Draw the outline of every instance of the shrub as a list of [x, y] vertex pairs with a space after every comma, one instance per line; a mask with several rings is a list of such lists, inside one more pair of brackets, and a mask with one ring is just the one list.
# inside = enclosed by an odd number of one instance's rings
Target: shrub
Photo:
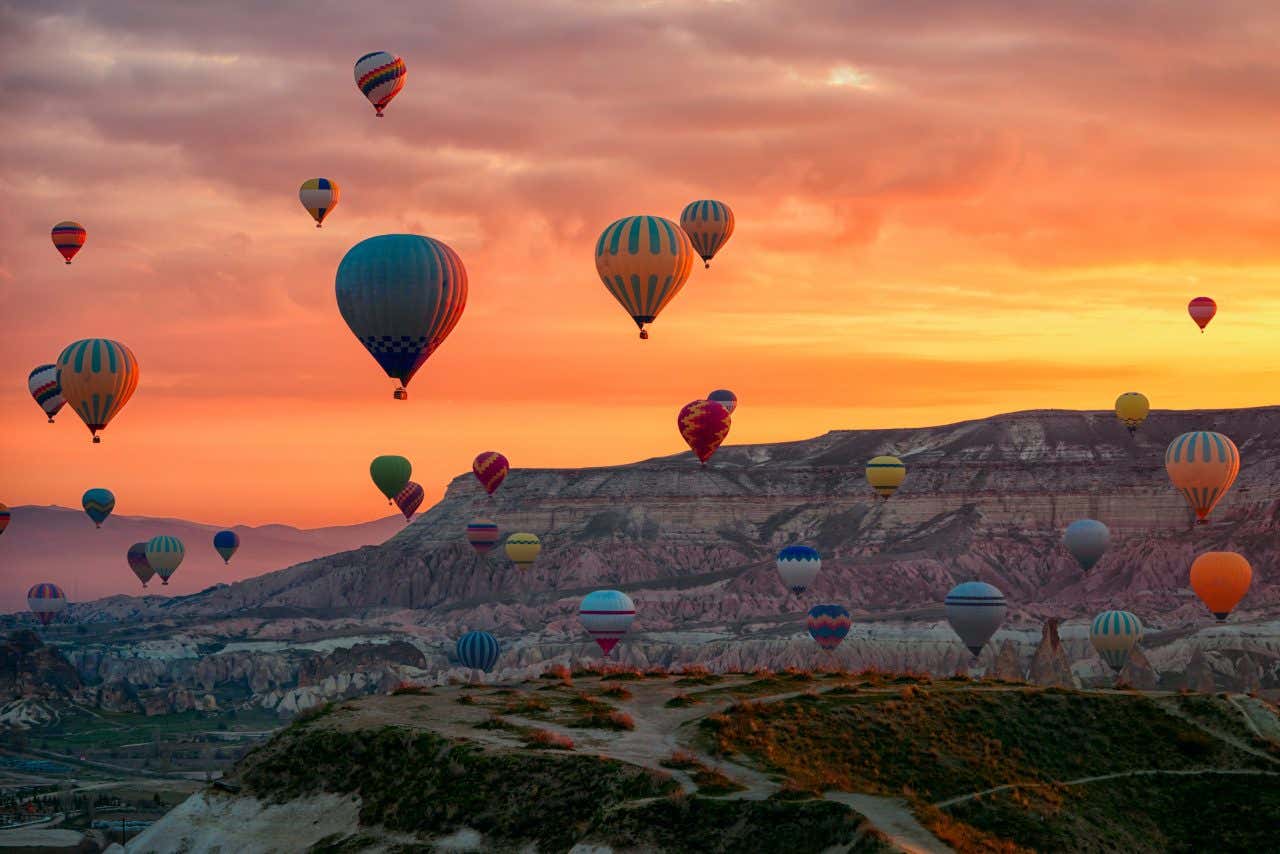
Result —
[[534, 749], [567, 750], [574, 750], [574, 741], [568, 736], [540, 729], [530, 730], [525, 735], [525, 745]]
[[427, 686], [405, 682], [401, 682], [392, 690], [391, 694], [395, 696], [404, 695], [422, 695], [426, 696], [432, 694]]
[[689, 769], [704, 767], [703, 763], [698, 758], [695, 754], [685, 750], [677, 749], [667, 758], [659, 763], [664, 767], [684, 770]]
[[631, 692], [626, 687], [619, 685], [611, 685], [602, 689], [599, 693], [600, 696], [604, 696], [620, 700], [630, 700], [633, 696]]
[[506, 700], [504, 710], [508, 714], [536, 714], [550, 710], [550, 704], [544, 699], [530, 695], [517, 695]]
[[681, 692], [676, 694], [667, 700], [664, 705], [669, 708], [683, 708], [692, 706], [700, 703], [701, 701], [686, 693]]

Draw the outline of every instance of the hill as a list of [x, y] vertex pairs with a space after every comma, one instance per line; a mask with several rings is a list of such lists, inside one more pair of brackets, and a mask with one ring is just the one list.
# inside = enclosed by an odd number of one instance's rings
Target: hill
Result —
[[5, 585], [0, 590], [0, 610], [26, 610], [25, 594], [30, 585], [45, 581], [57, 582], [76, 603], [125, 592], [141, 596], [144, 590], [130, 571], [124, 556], [132, 544], [162, 533], [179, 537], [186, 546], [185, 560], [167, 587], [154, 578], [146, 591], [153, 594], [179, 595], [192, 593], [216, 584], [243, 580], [320, 556], [382, 542], [403, 528], [403, 517], [396, 516], [358, 525], [305, 529], [279, 525], [230, 527], [240, 535], [241, 547], [228, 565], [213, 551], [212, 538], [221, 526], [176, 519], [113, 515], [98, 530], [79, 508], [24, 506], [11, 507], [13, 521], [0, 539], [0, 567], [4, 568]]
[[351, 852], [434, 844], [454, 850], [524, 850], [665, 851], [860, 851], [1101, 850], [1118, 843], [1132, 851], [1263, 850], [1280, 800], [1280, 746], [1255, 734], [1233, 698], [1048, 690], [1017, 684], [862, 673], [715, 675], [695, 670], [683, 676], [617, 671], [563, 674], [531, 684], [434, 687], [351, 701], [309, 715], [242, 760], [220, 786], [194, 796], [135, 842], [137, 851], [249, 850], [286, 834], [297, 849]]

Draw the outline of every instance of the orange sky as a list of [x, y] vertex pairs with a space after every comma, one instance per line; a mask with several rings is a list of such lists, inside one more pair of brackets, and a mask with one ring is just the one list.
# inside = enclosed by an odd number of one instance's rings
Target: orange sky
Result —
[[[1280, 310], [1280, 10], [1263, 3], [1138, 2], [1028, 5], [1020, 2], [470, 2], [385, 4], [376, 16], [356, 4], [250, 3], [184, 9], [167, 3], [51, 4], [0, 12], [0, 98], [7, 129], [0, 141], [0, 359], [10, 378], [0, 386], [0, 502], [75, 505], [88, 486], [112, 488], [119, 512], [227, 523], [319, 525], [363, 521], [387, 512], [366, 474], [372, 455], [403, 452], [432, 500], [480, 449], [502, 449], [516, 467], [614, 464], [684, 449], [673, 422], [681, 404], [723, 386], [742, 398], [729, 443], [794, 439], [836, 428], [919, 425], [1035, 407], [1106, 408], [1120, 391], [1142, 389], [1158, 408], [1275, 404]], [[332, 280], [343, 252], [366, 236], [398, 230], [433, 235], [457, 249], [470, 273], [470, 300], [458, 328], [412, 383], [406, 404], [340, 320]], [[709, 272], [699, 267], [643, 343], [593, 271], [594, 237], [615, 217], [642, 212], [676, 217], [689, 199], [715, 197], [733, 206], [738, 229]], [[50, 427], [25, 392], [26, 373], [74, 338], [117, 337], [138, 355], [142, 385], [97, 447], [70, 411]], [[410, 69], [406, 88], [378, 121], [350, 79], [353, 59], [377, 48], [400, 53]], [[297, 185], [315, 175], [339, 181], [343, 200], [319, 232], [297, 201]], [[87, 225], [88, 244], [66, 268], [47, 237], [51, 224], [70, 217]], [[1202, 337], [1184, 312], [1187, 300], [1202, 293], [1218, 299], [1220, 314]]]

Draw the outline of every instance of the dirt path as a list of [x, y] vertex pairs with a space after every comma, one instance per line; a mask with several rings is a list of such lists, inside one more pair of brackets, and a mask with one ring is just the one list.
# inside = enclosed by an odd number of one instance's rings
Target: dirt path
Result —
[[[1166, 703], [1156, 702], [1163, 711], [1192, 725], [1209, 735], [1238, 750], [1266, 760], [1274, 764], [1280, 765], [1280, 759], [1229, 734], [1216, 729], [1194, 718], [1172, 703]], [[1257, 728], [1246, 713], [1243, 717], [1253, 730], [1257, 733]]]
[[1234, 775], [1280, 777], [1280, 772], [1276, 772], [1253, 769], [1138, 769], [1080, 778], [1066, 781], [1028, 782], [1006, 784], [980, 791], [958, 796], [934, 803], [934, 807], [945, 808], [1001, 791], [1023, 788], [1082, 785], [1105, 780], [1134, 776], [1154, 776], [1158, 775], [1181, 776], [1216, 775]]
[[1280, 744], [1280, 717], [1271, 711], [1270, 707], [1262, 701], [1252, 697], [1233, 694], [1228, 696], [1228, 701], [1239, 710], [1249, 728], [1259, 739], [1273, 743]]
[[824, 798], [846, 805], [862, 815], [894, 845], [910, 854], [948, 854], [954, 850], [943, 843], [918, 821], [902, 799], [836, 791], [824, 792]]

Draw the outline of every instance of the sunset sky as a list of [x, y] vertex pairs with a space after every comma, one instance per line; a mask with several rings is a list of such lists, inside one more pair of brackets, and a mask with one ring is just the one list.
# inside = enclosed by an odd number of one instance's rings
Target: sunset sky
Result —
[[[404, 453], [431, 502], [480, 450], [502, 449], [516, 467], [609, 465], [685, 450], [674, 424], [679, 406], [723, 386], [741, 398], [728, 444], [798, 439], [840, 428], [927, 425], [1025, 408], [1109, 408], [1120, 391], [1143, 390], [1158, 409], [1280, 404], [1280, 5], [1263, 2], [749, 2], [254, 2], [0, 3], [0, 190], [0, 365], [0, 502], [76, 506], [86, 487], [111, 487], [120, 514], [177, 516], [211, 523], [338, 525], [387, 515], [366, 469], [375, 454]], [[467, 264], [471, 296], [458, 328], [414, 380], [406, 403], [340, 319], [333, 274], [345, 251], [366, 236], [411, 231], [447, 241]], [[593, 241], [613, 219], [638, 212], [672, 217], [695, 198], [720, 198], [734, 209], [738, 228], [709, 271], [698, 268], [643, 341], [594, 273]], [[111, 337], [130, 345], [141, 365], [140, 388], [97, 447], [70, 410], [50, 427], [26, 391], [27, 373], [76, 338]], [[408, 84], [379, 120], [351, 80], [355, 58], [377, 49], [404, 57]], [[320, 231], [297, 201], [298, 184], [319, 175], [341, 183], [342, 200]], [[84, 223], [89, 241], [69, 268], [50, 244], [49, 227], [66, 218]], [[1220, 313], [1202, 336], [1185, 312], [1188, 299], [1203, 294], [1217, 299]]]

